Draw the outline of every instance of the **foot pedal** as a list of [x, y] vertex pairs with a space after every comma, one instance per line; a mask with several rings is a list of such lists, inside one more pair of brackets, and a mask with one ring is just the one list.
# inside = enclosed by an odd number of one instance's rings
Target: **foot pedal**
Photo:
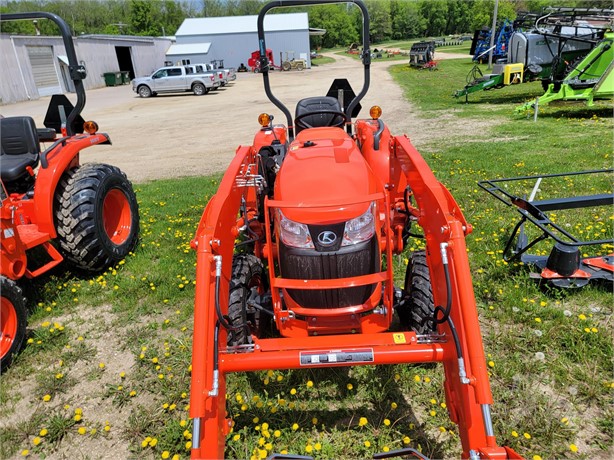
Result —
[[402, 449], [394, 450], [387, 452], [378, 453], [373, 455], [372, 459], [385, 459], [390, 458], [401, 457], [416, 458], [422, 460], [430, 460], [421, 453], [415, 449], [411, 448], [404, 448]]

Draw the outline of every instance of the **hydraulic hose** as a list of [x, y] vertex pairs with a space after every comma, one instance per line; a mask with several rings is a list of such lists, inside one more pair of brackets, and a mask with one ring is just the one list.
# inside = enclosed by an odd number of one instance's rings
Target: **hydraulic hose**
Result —
[[[449, 268], [449, 263], [447, 253], [448, 243], [442, 243], [440, 246], [443, 267], [446, 286], [446, 304], [445, 308], [441, 306], [435, 306], [433, 317], [435, 324], [442, 324], [447, 322], [450, 328], [453, 338], [459, 362], [461, 370], [461, 378], [465, 372], [464, 370], [464, 362], [462, 350], [455, 326], [450, 315], [452, 300], [452, 289]], [[441, 313], [441, 317], [439, 317], [439, 313]]]

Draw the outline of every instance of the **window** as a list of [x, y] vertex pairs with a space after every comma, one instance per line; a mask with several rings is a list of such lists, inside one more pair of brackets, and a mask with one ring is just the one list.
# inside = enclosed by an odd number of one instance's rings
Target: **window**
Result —
[[162, 69], [158, 71], [153, 75], [153, 78], [162, 78], [167, 76], [167, 69]]
[[182, 73], [180, 68], [172, 68], [168, 69], [168, 75], [169, 77], [174, 76], [182, 76]]
[[191, 63], [190, 60], [191, 59], [182, 59], [182, 65], [189, 65]]

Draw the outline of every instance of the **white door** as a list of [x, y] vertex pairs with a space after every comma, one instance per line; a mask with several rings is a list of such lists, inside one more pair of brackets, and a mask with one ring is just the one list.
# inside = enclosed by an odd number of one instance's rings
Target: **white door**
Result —
[[63, 94], [54, 62], [53, 49], [51, 46], [27, 46], [28, 54], [30, 60], [34, 81], [37, 89], [40, 96], [46, 96], [56, 94]]

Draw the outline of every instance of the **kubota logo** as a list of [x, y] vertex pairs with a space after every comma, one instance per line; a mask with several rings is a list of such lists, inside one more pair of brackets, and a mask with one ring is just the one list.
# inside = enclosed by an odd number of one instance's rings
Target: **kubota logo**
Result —
[[323, 246], [330, 246], [334, 244], [337, 238], [336, 234], [334, 232], [330, 231], [324, 231], [319, 234], [317, 238], [319, 243]]

